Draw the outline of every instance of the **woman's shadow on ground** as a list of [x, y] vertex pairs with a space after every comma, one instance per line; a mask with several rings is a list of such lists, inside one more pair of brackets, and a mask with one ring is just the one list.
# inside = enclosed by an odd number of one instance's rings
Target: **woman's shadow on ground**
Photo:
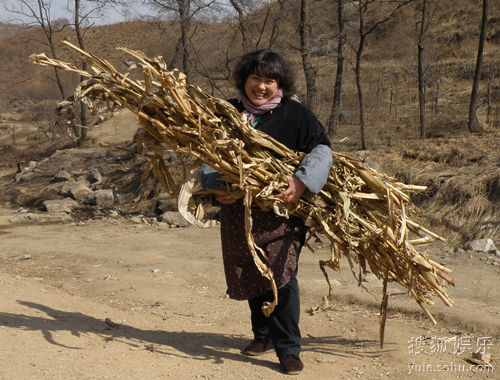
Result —
[[[70, 349], [81, 349], [81, 347], [68, 346], [56, 341], [53, 334], [60, 331], [70, 332], [73, 336], [78, 337], [83, 333], [92, 333], [100, 337], [107, 342], [114, 341], [129, 345], [131, 349], [144, 349], [171, 356], [187, 357], [197, 360], [210, 360], [216, 363], [221, 363], [226, 360], [250, 362], [256, 365], [264, 366], [275, 369], [277, 365], [275, 361], [264, 360], [268, 355], [257, 358], [234, 353], [234, 348], [243, 348], [248, 342], [248, 338], [240, 335], [204, 332], [145, 330], [125, 324], [115, 324], [108, 320], [102, 320], [77, 312], [70, 312], [59, 310], [40, 304], [27, 301], [18, 301], [21, 305], [44, 312], [46, 317], [7, 313], [0, 313], [0, 325], [8, 328], [35, 331], [40, 331], [49, 343]], [[302, 343], [302, 350], [317, 352], [343, 357], [357, 357], [362, 358], [379, 356], [381, 352], [376, 341], [370, 340], [346, 339], [336, 336], [328, 337], [304, 337]], [[359, 347], [363, 349], [360, 353]]]

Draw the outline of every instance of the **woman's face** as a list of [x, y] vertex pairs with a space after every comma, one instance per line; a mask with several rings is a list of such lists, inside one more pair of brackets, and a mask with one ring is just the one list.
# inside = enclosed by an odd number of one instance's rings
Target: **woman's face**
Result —
[[265, 76], [256, 74], [250, 74], [246, 79], [244, 87], [246, 95], [253, 105], [260, 106], [266, 104], [270, 100], [276, 95], [279, 89], [279, 85], [276, 79], [269, 78]]

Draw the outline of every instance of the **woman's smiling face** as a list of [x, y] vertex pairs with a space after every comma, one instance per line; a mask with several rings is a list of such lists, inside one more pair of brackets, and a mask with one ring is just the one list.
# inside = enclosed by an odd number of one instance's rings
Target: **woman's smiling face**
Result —
[[255, 74], [250, 74], [246, 79], [244, 87], [246, 95], [251, 102], [252, 103], [257, 106], [261, 106], [265, 104], [274, 97], [277, 93], [279, 89], [279, 85], [276, 79], [269, 78], [263, 75]]

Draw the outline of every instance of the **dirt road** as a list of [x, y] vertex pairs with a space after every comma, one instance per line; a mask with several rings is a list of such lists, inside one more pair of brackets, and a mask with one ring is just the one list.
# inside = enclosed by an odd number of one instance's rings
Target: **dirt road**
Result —
[[[218, 227], [205, 230], [194, 227], [171, 229], [130, 221], [117, 216], [77, 223], [57, 224], [15, 224], [8, 222], [16, 212], [8, 208], [0, 208], [0, 379], [57, 379], [150, 378], [271, 379], [288, 377], [280, 373], [277, 357], [271, 353], [258, 357], [246, 357], [240, 353], [251, 337], [247, 303], [226, 299]], [[483, 351], [492, 356], [491, 365], [497, 368], [500, 355], [498, 344], [500, 328], [500, 296], [497, 291], [500, 268], [469, 254], [456, 254], [443, 244], [432, 247], [432, 257], [452, 268], [457, 287], [448, 291], [457, 304], [449, 310], [438, 299], [431, 309], [440, 322], [434, 327], [399, 287], [392, 286], [384, 349], [380, 348], [378, 341], [378, 308], [381, 285], [374, 277], [364, 284], [373, 295], [357, 287], [346, 261], [340, 273], [332, 273], [335, 297], [329, 309], [311, 316], [308, 310], [321, 302], [328, 289], [317, 262], [328, 255], [328, 247], [316, 242], [316, 254], [304, 249], [299, 268], [302, 308], [301, 323], [305, 369], [299, 377], [304, 379], [405, 378], [498, 378], [498, 370], [467, 363], [474, 351]]]

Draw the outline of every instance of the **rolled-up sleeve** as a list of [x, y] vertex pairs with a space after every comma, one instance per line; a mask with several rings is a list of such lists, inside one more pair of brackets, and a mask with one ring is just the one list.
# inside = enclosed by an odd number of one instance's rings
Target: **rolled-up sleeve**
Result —
[[320, 144], [313, 148], [302, 160], [295, 174], [295, 176], [303, 182], [308, 190], [312, 193], [315, 194], [319, 193], [327, 181], [330, 168], [333, 162], [332, 152], [329, 146]]

